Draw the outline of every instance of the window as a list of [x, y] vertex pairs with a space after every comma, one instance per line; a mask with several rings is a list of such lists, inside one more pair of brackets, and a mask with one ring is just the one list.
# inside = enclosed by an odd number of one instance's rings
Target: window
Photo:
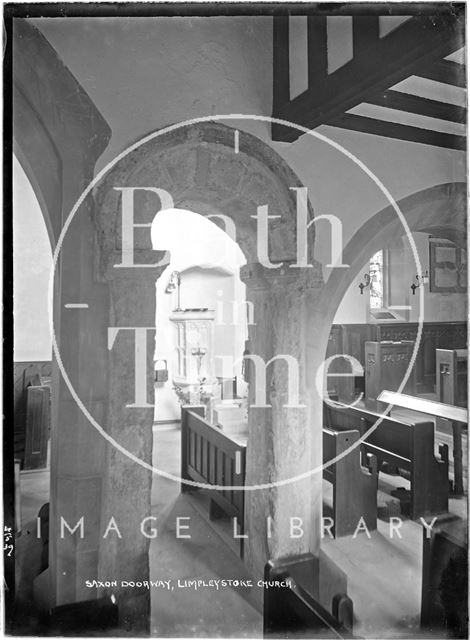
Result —
[[405, 287], [403, 280], [406, 273], [403, 261], [403, 245], [401, 239], [387, 248], [379, 251], [370, 258], [369, 265], [370, 282], [369, 291], [369, 312], [368, 317], [370, 322], [401, 321], [408, 321], [407, 300], [403, 301], [403, 294]]
[[385, 307], [384, 284], [384, 251], [380, 250], [371, 257], [369, 265], [369, 271], [371, 280], [370, 287], [370, 309], [381, 309]]

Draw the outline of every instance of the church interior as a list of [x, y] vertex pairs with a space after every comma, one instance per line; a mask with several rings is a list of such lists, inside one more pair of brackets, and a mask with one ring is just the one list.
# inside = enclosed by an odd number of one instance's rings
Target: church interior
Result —
[[4, 511], [5, 631], [10, 635], [279, 638], [468, 638], [468, 419], [465, 4], [433, 3], [312, 5], [136, 5], [127, 12], [106, 4], [99, 13], [83, 6], [6, 5], [6, 113], [12, 116], [5, 141], [6, 196], [13, 242], [12, 282], [5, 283], [14, 317], [13, 360], [4, 370], [14, 389], [4, 440]]

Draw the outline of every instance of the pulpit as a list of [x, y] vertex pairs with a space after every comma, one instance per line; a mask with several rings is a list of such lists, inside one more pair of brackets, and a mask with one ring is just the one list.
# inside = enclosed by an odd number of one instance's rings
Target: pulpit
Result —
[[175, 350], [173, 383], [180, 391], [185, 403], [198, 404], [202, 401], [201, 394], [212, 395], [216, 382], [214, 374], [214, 325], [215, 311], [207, 309], [186, 309], [173, 311], [169, 319], [174, 324], [175, 336]]

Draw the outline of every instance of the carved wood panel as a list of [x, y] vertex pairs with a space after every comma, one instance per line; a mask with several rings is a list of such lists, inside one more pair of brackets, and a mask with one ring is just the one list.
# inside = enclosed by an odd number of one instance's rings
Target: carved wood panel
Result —
[[[467, 328], [465, 322], [438, 322], [432, 323], [423, 323], [421, 342], [413, 371], [413, 375], [417, 393], [434, 392], [436, 370], [435, 359], [436, 349], [459, 349], [467, 347]], [[335, 353], [344, 353], [354, 357], [365, 367], [365, 342], [369, 340], [378, 342], [387, 341], [397, 342], [407, 340], [415, 341], [418, 329], [418, 323], [395, 323], [393, 324], [379, 324], [333, 325], [330, 336], [327, 355], [334, 355], [334, 349], [340, 349]]]

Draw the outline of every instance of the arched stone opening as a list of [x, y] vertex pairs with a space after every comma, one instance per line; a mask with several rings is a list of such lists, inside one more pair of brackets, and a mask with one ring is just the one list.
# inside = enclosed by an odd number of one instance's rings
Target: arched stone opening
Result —
[[[445, 183], [418, 192], [400, 200], [398, 204], [411, 232], [427, 232], [451, 240], [460, 246], [465, 246], [466, 238], [465, 214], [466, 208], [466, 187], [464, 183]], [[359, 273], [362, 267], [372, 255], [389, 243], [391, 239], [403, 236], [406, 232], [393, 207], [388, 206], [373, 216], [356, 232], [343, 251], [343, 261], [351, 266], [345, 272], [333, 271], [322, 291], [321, 297], [322, 307], [328, 318], [326, 324], [330, 324], [342, 298], [350, 284]]]
[[[364, 265], [375, 253], [406, 234], [404, 227], [392, 206], [388, 206], [371, 217], [354, 235], [343, 250], [343, 261], [351, 266], [346, 270], [333, 270], [328, 280], [324, 285], [319, 300], [324, 325], [320, 338], [320, 357], [325, 360], [329, 336], [336, 313], [346, 292], [352, 283], [358, 280]], [[450, 240], [459, 246], [466, 247], [466, 185], [462, 183], [444, 183], [415, 193], [397, 202], [411, 232], [422, 232]]]
[[[246, 260], [238, 244], [231, 237], [234, 229], [223, 230], [210, 219], [192, 211], [177, 209], [158, 212], [152, 224], [151, 236], [154, 250], [168, 250], [168, 264], [156, 284], [156, 368], [166, 365], [167, 381], [157, 382], [155, 392], [155, 427], [158, 432], [158, 425], [180, 420], [181, 404], [200, 404], [198, 378], [204, 378], [204, 399], [207, 405], [206, 418], [216, 426], [216, 406], [239, 390], [244, 393], [246, 387], [241, 377], [243, 354], [247, 338], [247, 319], [252, 315], [246, 303], [246, 288], [240, 279], [240, 268]], [[201, 346], [205, 351], [198, 360], [190, 351]], [[233, 383], [230, 390], [229, 379]]]
[[[62, 226], [73, 204], [92, 177], [96, 161], [108, 144], [110, 129], [88, 96], [59, 58], [44, 36], [26, 20], [15, 18], [13, 22], [13, 149], [29, 179], [40, 204], [53, 250], [57, 245]], [[48, 608], [89, 597], [79, 571], [96, 575], [98, 530], [92, 530], [86, 541], [67, 540], [60, 535], [60, 516], [73, 523], [78, 513], [92, 520], [100, 506], [100, 493], [103, 470], [103, 445], [101, 439], [86, 421], [62, 381], [57, 362], [53, 356], [52, 377], [51, 457], [49, 557], [49, 566], [37, 579], [44, 607]], [[60, 267], [55, 276], [53, 308], [55, 335], [62, 354], [65, 367], [78, 380], [78, 392], [84, 400], [103, 408], [107, 381], [99, 377], [91, 378], [84, 374], [83, 361], [93, 369], [106, 355], [105, 349], [100, 349], [97, 338], [104, 330], [102, 308], [106, 308], [107, 300], [98, 294], [92, 272], [93, 254], [91, 217], [84, 214], [62, 245]], [[65, 303], [97, 300], [92, 314], [82, 315], [65, 310]]]
[[14, 362], [29, 361], [50, 362], [52, 358], [52, 347], [50, 334], [49, 319], [52, 311], [49, 307], [48, 292], [49, 279], [52, 259], [51, 237], [45, 219], [45, 215], [36, 195], [35, 191], [16, 155], [13, 155], [13, 168], [13, 265], [15, 284], [13, 292], [14, 305]]
[[[110, 317], [114, 326], [152, 327], [155, 316], [155, 283], [165, 266], [142, 267], [160, 262], [164, 253], [152, 251], [148, 227], [159, 210], [171, 199], [172, 206], [209, 216], [224, 229], [231, 220], [236, 230], [236, 239], [249, 263], [241, 271], [247, 290], [247, 300], [254, 304], [256, 325], [249, 330], [250, 353], [261, 356], [265, 363], [281, 353], [295, 357], [301, 372], [299, 377], [300, 403], [309, 407], [288, 408], [288, 377], [282, 363], [268, 368], [267, 379], [270, 407], [251, 409], [249, 413], [249, 450], [247, 456], [247, 485], [267, 484], [266, 488], [246, 493], [246, 530], [245, 561], [255, 576], [262, 577], [266, 560], [292, 554], [318, 550], [320, 537], [321, 495], [321, 477], [318, 473], [302, 481], [302, 487], [293, 482], [279, 487], [269, 485], [307, 471], [321, 462], [321, 432], [311, 432], [309, 415], [315, 393], [307, 368], [310, 336], [305, 328], [322, 280], [319, 267], [313, 258], [313, 241], [309, 246], [310, 269], [289, 269], [296, 259], [296, 194], [293, 188], [302, 186], [298, 178], [270, 147], [249, 134], [239, 131], [239, 150], [234, 149], [235, 129], [219, 123], [198, 123], [156, 136], [122, 158], [105, 177], [95, 192], [97, 234], [99, 249], [96, 277], [110, 286]], [[122, 398], [128, 397], [133, 381], [133, 342], [117, 344], [110, 357], [110, 397], [107, 431], [146, 463], [151, 463], [153, 407], [123, 411]], [[109, 449], [103, 522], [125, 513], [121, 520], [130, 524], [149, 513], [150, 472]], [[121, 540], [116, 547], [107, 540], [101, 545], [99, 573], [130, 579], [148, 576], [148, 539], [134, 539], [124, 523]], [[261, 266], [258, 257], [256, 217], [258, 207], [267, 206], [270, 216], [280, 216], [269, 223], [269, 260], [284, 263], [281, 268], [272, 270]], [[113, 268], [121, 262], [123, 242], [122, 210], [124, 189], [133, 197], [133, 222], [142, 226], [133, 229], [133, 266]], [[135, 620], [138, 612], [144, 617], [148, 606], [148, 592], [134, 589], [121, 606]], [[289, 514], [312, 524], [305, 536], [293, 539], [289, 534]], [[153, 344], [150, 331], [147, 343], [147, 388], [149, 395], [153, 387]], [[268, 535], [266, 519], [269, 515], [273, 521], [273, 536]], [[250, 387], [249, 402], [255, 405], [255, 389]]]

